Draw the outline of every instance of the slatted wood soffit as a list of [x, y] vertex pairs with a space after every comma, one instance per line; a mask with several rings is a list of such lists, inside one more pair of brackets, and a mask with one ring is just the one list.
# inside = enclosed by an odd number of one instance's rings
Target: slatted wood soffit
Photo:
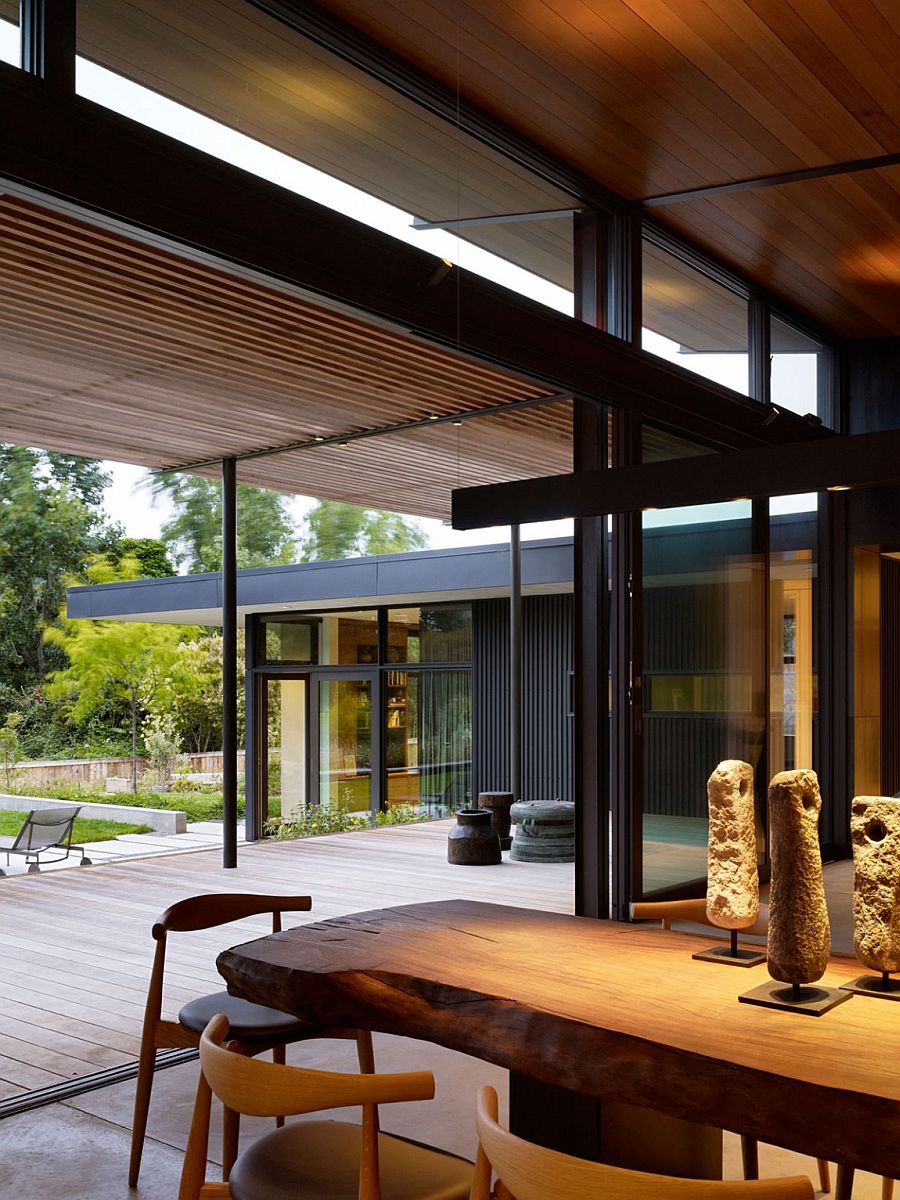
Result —
[[[550, 394], [545, 388], [347, 314], [5, 196], [0, 199], [0, 414], [5, 440], [121, 460], [159, 469], [266, 448], [464, 411], [478, 411]], [[328, 445], [240, 463], [239, 481], [423, 515], [448, 517], [451, 488], [566, 471], [571, 466], [571, 406], [566, 401], [477, 418], [460, 427], [444, 424], [349, 443], [346, 448]]]
[[[725, 5], [699, 0], [539, 0], [487, 5], [470, 0], [448, 5], [439, 0], [321, 0], [321, 5], [431, 75], [470, 99], [630, 201], [900, 152], [900, 109], [896, 78], [900, 37], [895, 0], [731, 0]], [[900, 166], [670, 203], [652, 210], [653, 218], [719, 256], [742, 273], [788, 298], [842, 335], [857, 337], [900, 334]]]

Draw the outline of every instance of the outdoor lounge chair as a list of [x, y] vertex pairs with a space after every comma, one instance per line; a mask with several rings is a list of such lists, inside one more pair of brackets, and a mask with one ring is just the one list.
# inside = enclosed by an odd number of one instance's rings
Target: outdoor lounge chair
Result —
[[[72, 845], [73, 826], [82, 806], [31, 810], [11, 846], [0, 846], [0, 852], [5, 853], [8, 868], [11, 854], [25, 855], [28, 873], [38, 872], [43, 863], [66, 860], [73, 850], [81, 854], [80, 866], [92, 865], [82, 846]], [[0, 869], [0, 876], [5, 876], [7, 871]]]

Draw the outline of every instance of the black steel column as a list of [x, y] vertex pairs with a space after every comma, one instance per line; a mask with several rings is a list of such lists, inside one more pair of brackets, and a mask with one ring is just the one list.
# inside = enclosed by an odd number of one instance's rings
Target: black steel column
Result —
[[236, 550], [236, 465], [234, 457], [222, 460], [221, 498], [222, 502], [222, 609], [223, 651], [222, 659], [223, 703], [222, 739], [223, 757], [223, 868], [237, 867], [237, 591]]
[[522, 711], [522, 619], [520, 526], [514, 524], [510, 529], [510, 656], [509, 683], [510, 691], [509, 714], [510, 789], [516, 802], [521, 799], [522, 760], [521, 745]]
[[[608, 600], [608, 545], [605, 516], [576, 519], [574, 525], [574, 793], [576, 808], [575, 904], [578, 915], [605, 917], [609, 915], [609, 750], [608, 675], [609, 651]], [[574, 226], [575, 310], [578, 319], [599, 328], [607, 327], [610, 303], [618, 303], [620, 297], [609, 295], [608, 276], [609, 246], [614, 237], [607, 216], [593, 212], [577, 213]], [[606, 467], [608, 411], [593, 401], [576, 398], [573, 405], [573, 468], [578, 471]]]
[[58, 90], [75, 93], [76, 20], [76, 0], [20, 0], [19, 9], [20, 39], [20, 64], [23, 70], [39, 77]]

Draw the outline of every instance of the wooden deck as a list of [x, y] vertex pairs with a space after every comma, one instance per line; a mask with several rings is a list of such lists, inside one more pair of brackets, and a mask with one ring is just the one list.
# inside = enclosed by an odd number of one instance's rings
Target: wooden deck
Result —
[[[313, 895], [313, 912], [298, 915], [294, 924], [390, 905], [459, 897], [561, 912], [573, 912], [574, 874], [572, 865], [503, 863], [501, 867], [451, 867], [446, 860], [447, 821], [285, 842], [257, 843], [240, 848], [238, 869], [222, 870], [220, 849], [0, 880], [0, 1099], [135, 1060], [153, 948], [149, 928], [169, 903], [199, 892], [251, 891]], [[223, 986], [213, 963], [219, 949], [269, 932], [267, 921], [254, 919], [202, 933], [172, 936], [169, 946], [165, 1013], [174, 1016], [185, 1000]]]

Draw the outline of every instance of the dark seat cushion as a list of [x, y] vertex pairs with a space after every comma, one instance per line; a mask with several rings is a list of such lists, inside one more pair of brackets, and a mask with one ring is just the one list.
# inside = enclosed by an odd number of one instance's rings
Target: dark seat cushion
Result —
[[[240, 1155], [230, 1175], [229, 1186], [233, 1200], [357, 1200], [361, 1135], [361, 1126], [337, 1121], [298, 1120], [259, 1139]], [[455, 1156], [380, 1132], [378, 1139], [382, 1200], [468, 1200], [472, 1177], [472, 1164]]]
[[222, 1013], [229, 1019], [229, 1037], [245, 1043], [287, 1041], [309, 1036], [314, 1027], [292, 1015], [232, 996], [223, 991], [192, 1000], [181, 1009], [178, 1016], [179, 1022], [187, 1028], [200, 1034], [215, 1014]]

